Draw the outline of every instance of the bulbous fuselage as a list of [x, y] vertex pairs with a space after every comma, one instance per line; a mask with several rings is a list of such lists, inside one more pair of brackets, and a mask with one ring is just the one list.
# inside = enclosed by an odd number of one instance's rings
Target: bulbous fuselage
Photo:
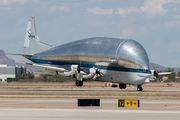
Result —
[[[114, 82], [133, 84], [132, 79], [136, 80], [135, 81], [134, 83], [142, 84], [144, 82], [148, 75], [146, 77], [142, 77], [142, 74], [151, 74], [149, 67], [149, 61], [148, 56], [144, 48], [136, 41], [132, 40], [113, 38], [109, 38], [98, 37], [94, 38], [90, 38], [77, 41], [76, 41], [55, 47], [52, 48], [46, 51], [40, 53], [34, 54], [33, 58], [27, 58], [34, 62], [44, 64], [49, 64], [59, 66], [65, 66], [74, 64], [76, 65], [80, 65], [81, 67], [90, 68], [94, 66], [98, 68], [102, 67], [102, 72], [108, 76], [105, 76], [104, 81], [108, 81], [110, 79]], [[141, 80], [139, 78], [140, 76]]]

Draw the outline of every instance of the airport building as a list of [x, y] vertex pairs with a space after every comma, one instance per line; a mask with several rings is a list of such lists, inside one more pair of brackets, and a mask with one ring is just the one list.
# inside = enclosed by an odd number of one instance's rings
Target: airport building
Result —
[[17, 76], [20, 74], [26, 74], [26, 68], [23, 66], [16, 66], [18, 65], [14, 66], [0, 65], [0, 82], [15, 81], [17, 81]]

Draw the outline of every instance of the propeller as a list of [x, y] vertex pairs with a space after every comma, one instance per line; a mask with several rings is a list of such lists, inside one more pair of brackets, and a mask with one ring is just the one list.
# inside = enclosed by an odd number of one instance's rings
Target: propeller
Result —
[[[103, 74], [99, 71], [102, 69], [103, 65], [102, 65], [100, 69], [96, 68], [93, 66], [93, 67], [96, 71], [94, 76], [93, 79], [94, 80], [99, 76], [103, 77]], [[103, 78], [102, 77], [102, 79], [103, 79]]]
[[157, 79], [158, 77], [158, 73], [155, 69], [154, 71], [154, 75]]
[[78, 71], [77, 75], [77, 79], [79, 79], [80, 73], [80, 72], [84, 70], [82, 69], [81, 68], [81, 62], [80, 60], [80, 65], [78, 65], [77, 70]]
[[155, 69], [155, 66], [153, 66], [154, 70], [154, 74], [153, 74], [158, 80], [158, 73]]

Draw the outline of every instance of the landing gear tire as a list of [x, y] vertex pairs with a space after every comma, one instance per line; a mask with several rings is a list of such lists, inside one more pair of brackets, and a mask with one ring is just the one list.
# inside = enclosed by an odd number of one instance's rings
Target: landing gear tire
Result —
[[80, 81], [80, 85], [78, 86], [83, 86], [83, 81]]
[[137, 89], [137, 91], [142, 91], [144, 89], [140, 86], [138, 86]]
[[126, 86], [126, 84], [119, 83], [119, 88], [122, 89], [126, 89], [127, 84]]
[[80, 81], [76, 80], [75, 82], [76, 86], [83, 86], [83, 81]]

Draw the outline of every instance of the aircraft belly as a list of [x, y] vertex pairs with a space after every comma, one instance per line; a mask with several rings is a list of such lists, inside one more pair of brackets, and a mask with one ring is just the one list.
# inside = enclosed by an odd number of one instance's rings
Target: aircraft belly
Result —
[[140, 74], [144, 74], [148, 76], [144, 77], [139, 76], [140, 73], [126, 72], [119, 71], [105, 70], [100, 71], [104, 74], [104, 78], [103, 79], [99, 78], [96, 80], [107, 82], [121, 83], [128, 84], [138, 84], [136, 85], [141, 84], [143, 84], [148, 77], [151, 75], [149, 74], [142, 73]]
[[[127, 84], [143, 84], [148, 77], [141, 77], [137, 75], [140, 73], [126, 72], [120, 72], [121, 78], [122, 79], [121, 82]], [[141, 73], [144, 74], [146, 73]]]

